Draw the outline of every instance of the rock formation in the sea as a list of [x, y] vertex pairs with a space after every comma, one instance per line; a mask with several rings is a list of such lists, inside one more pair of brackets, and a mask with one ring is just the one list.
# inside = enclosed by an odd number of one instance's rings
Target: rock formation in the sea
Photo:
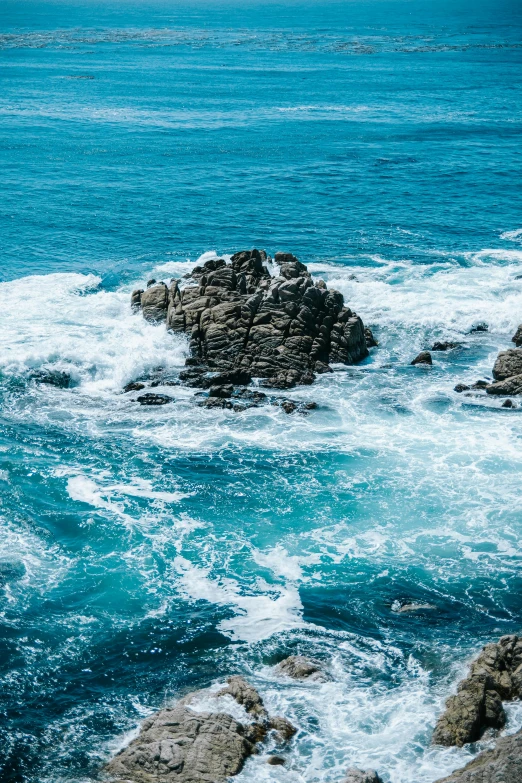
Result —
[[363, 771], [356, 768], [348, 769], [343, 783], [383, 783], [379, 775], [373, 770], [369, 770]]
[[155, 284], [145, 290], [134, 291], [131, 300], [132, 306], [142, 311], [144, 317], [152, 322], [165, 322], [168, 330], [189, 334], [191, 358], [188, 362], [193, 377], [211, 371], [243, 373], [247, 384], [252, 376], [265, 379], [265, 385], [277, 388], [289, 388], [298, 384], [312, 384], [316, 374], [330, 371], [330, 363], [354, 364], [368, 356], [367, 340], [372, 345], [375, 341], [369, 330], [365, 333], [363, 322], [351, 309], [345, 306], [342, 294], [333, 288], [329, 290], [322, 279], [314, 283], [305, 265], [290, 253], [276, 253], [275, 262], [280, 269], [276, 277], [271, 276], [267, 264], [270, 260], [264, 251], [253, 250], [234, 253], [229, 264], [222, 259], [214, 259], [194, 268], [184, 286], [174, 279], [168, 288], [164, 283]]
[[522, 779], [522, 731], [517, 734], [499, 739], [494, 749], [485, 751], [480, 754], [463, 768], [440, 780], [436, 783], [520, 783]]
[[276, 667], [276, 671], [294, 679], [324, 682], [328, 680], [327, 676], [324, 672], [319, 662], [301, 655], [292, 655], [281, 661]]
[[[246, 759], [255, 751], [257, 744], [263, 740], [269, 731], [274, 730], [281, 740], [289, 739], [296, 730], [286, 719], [278, 717], [270, 718], [257, 691], [240, 676], [229, 677], [227, 686], [217, 693], [199, 692], [189, 694], [173, 706], [159, 711], [143, 722], [139, 735], [107, 764], [105, 770], [110, 781], [122, 783], [221, 783], [240, 772]], [[244, 708], [250, 719], [243, 722], [222, 711], [210, 712], [196, 710], [197, 699], [204, 694], [206, 702], [227, 694]]]
[[500, 352], [495, 362], [493, 369], [493, 375], [495, 382], [486, 386], [486, 392], [490, 395], [509, 396], [522, 394], [522, 348], [516, 348]]
[[430, 351], [422, 351], [412, 360], [411, 365], [432, 365], [432, 359]]
[[448, 699], [445, 711], [439, 719], [435, 728], [433, 736], [433, 743], [449, 746], [459, 746], [478, 740], [487, 728], [501, 729], [505, 724], [506, 718], [502, 701], [521, 698], [522, 692], [522, 637], [511, 635], [502, 637], [499, 642], [486, 645], [478, 657], [471, 665], [468, 677], [459, 683], [457, 694]]
[[518, 349], [518, 347], [522, 347], [522, 324], [520, 324], [517, 329], [513, 337], [512, 338], [512, 342], [516, 344], [515, 345]]

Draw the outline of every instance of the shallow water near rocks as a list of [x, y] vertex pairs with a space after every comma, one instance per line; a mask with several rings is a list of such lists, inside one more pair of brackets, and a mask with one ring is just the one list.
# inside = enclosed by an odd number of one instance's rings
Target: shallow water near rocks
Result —
[[[387, 783], [429, 783], [467, 762], [486, 742], [461, 750], [430, 747], [431, 731], [445, 699], [482, 643], [522, 628], [521, 407], [502, 410], [500, 400], [454, 393], [454, 385], [489, 378], [497, 351], [507, 348], [522, 317], [522, 207], [519, 187], [521, 15], [518, 3], [370, 2], [268, 5], [64, 2], [3, 2], [0, 26], [1, 301], [0, 382], [0, 770], [8, 783], [83, 783], [94, 780], [103, 761], [132, 737], [140, 720], [170, 699], [241, 672], [260, 689], [270, 712], [284, 715], [300, 728], [280, 767], [265, 763], [273, 748], [247, 762], [238, 782], [339, 783], [347, 766], [375, 767]], [[161, 408], [142, 408], [122, 386], [159, 367], [175, 376], [187, 357], [187, 342], [131, 313], [129, 293], [149, 280], [185, 275], [198, 259], [254, 246], [295, 252], [314, 275], [340, 290], [380, 341], [365, 363], [320, 376], [314, 385], [285, 392], [288, 398], [319, 403], [306, 417], [270, 405], [237, 413], [196, 408], [193, 388], [158, 387], [176, 401]], [[328, 683], [298, 684], [277, 676], [272, 665], [291, 652], [323, 659], [333, 679]], [[44, 367], [72, 375], [67, 390], [34, 383], [29, 374]], [[409, 366], [415, 355], [438, 340], [451, 340], [461, 347], [433, 355], [433, 367]], [[508, 732], [522, 726], [520, 705], [508, 705]], [[395, 611], [405, 603], [425, 607], [413, 612]], [[489, 331], [469, 333], [484, 320]]]

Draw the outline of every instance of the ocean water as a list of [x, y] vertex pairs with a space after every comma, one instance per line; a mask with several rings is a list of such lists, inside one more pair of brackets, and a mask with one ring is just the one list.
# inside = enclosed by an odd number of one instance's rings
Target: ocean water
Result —
[[[237, 783], [340, 783], [347, 766], [376, 767], [386, 783], [431, 783], [467, 761], [491, 740], [458, 750], [430, 746], [431, 731], [447, 697], [482, 643], [522, 629], [522, 408], [505, 410], [498, 401], [455, 394], [454, 384], [490, 377], [493, 362], [522, 320], [522, 100], [522, 10], [519, 2], [395, 0], [309, 3], [44, 2], [1, 0], [0, 15], [0, 774], [1, 783], [87, 783], [146, 715], [180, 694], [242, 672], [259, 688], [271, 712], [285, 715], [300, 728], [280, 768], [265, 764], [270, 747], [248, 761]], [[162, 409], [142, 409], [121, 393], [124, 384], [159, 366], [175, 371], [183, 366], [188, 343], [130, 312], [130, 291], [150, 278], [185, 274], [200, 256], [254, 247], [293, 251], [357, 310], [381, 344], [362, 365], [338, 370], [287, 396], [319, 403], [309, 416], [288, 416], [273, 406], [236, 413], [196, 408], [192, 389], [174, 388], [175, 403]], [[273, 663], [296, 651], [322, 660], [334, 678], [327, 684], [300, 684], [275, 677]], [[69, 371], [75, 384], [66, 390], [34, 385], [29, 373], [43, 367]], [[411, 358], [438, 339], [456, 340], [460, 349], [435, 355], [433, 368], [410, 367]], [[522, 706], [512, 704], [506, 732], [522, 727]], [[404, 601], [432, 606], [412, 615], [393, 611]], [[482, 320], [490, 331], [470, 332]]]

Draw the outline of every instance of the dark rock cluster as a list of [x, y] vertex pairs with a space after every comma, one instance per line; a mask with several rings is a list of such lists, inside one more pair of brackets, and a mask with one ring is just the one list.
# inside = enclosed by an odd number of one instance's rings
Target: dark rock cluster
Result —
[[[274, 259], [280, 270], [277, 276], [271, 276], [267, 264], [271, 261], [264, 251], [253, 250], [236, 253], [228, 264], [222, 259], [214, 259], [194, 268], [184, 286], [176, 279], [169, 286], [153, 281], [149, 289], [133, 291], [131, 302], [134, 308], [140, 309], [145, 318], [153, 322], [165, 322], [168, 330], [189, 334], [191, 356], [188, 362], [190, 368], [181, 380], [197, 385], [197, 378], [211, 372], [243, 374], [243, 380], [231, 383], [248, 383], [252, 377], [263, 378], [266, 386], [282, 389], [313, 382], [316, 374], [330, 371], [330, 363], [354, 364], [368, 356], [368, 344], [375, 345], [373, 336], [354, 312], [345, 306], [342, 294], [320, 280], [314, 283], [305, 265], [290, 253], [277, 253]], [[216, 385], [226, 384], [222, 377]]]
[[459, 746], [478, 740], [487, 728], [501, 729], [505, 724], [507, 718], [501, 701], [517, 699], [522, 696], [522, 637], [512, 635], [502, 637], [499, 642], [485, 646], [476, 660], [472, 663], [468, 677], [459, 684], [457, 694], [448, 699], [445, 711], [438, 721], [433, 736], [433, 743], [449, 746]]

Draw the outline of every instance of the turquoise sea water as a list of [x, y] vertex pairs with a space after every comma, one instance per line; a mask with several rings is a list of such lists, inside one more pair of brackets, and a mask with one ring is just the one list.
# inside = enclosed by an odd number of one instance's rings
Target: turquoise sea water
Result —
[[[1, 783], [86, 783], [147, 714], [178, 694], [241, 671], [259, 687], [270, 709], [300, 726], [284, 767], [269, 767], [264, 754], [249, 760], [237, 783], [339, 783], [347, 766], [376, 767], [387, 783], [430, 783], [468, 760], [484, 744], [453, 751], [430, 747], [431, 730], [446, 698], [480, 644], [522, 627], [522, 499], [522, 410], [453, 393], [454, 384], [489, 377], [496, 353], [507, 346], [522, 317], [522, 237], [521, 161], [522, 12], [519, 2], [445, 2], [376, 0], [309, 4], [32, 2], [3, 0], [0, 7], [0, 774]], [[319, 402], [310, 416], [287, 416], [277, 407], [236, 413], [197, 409], [190, 389], [174, 389], [176, 403], [163, 409], [139, 409], [120, 392], [125, 383], [156, 367], [182, 368], [188, 345], [130, 312], [129, 292], [149, 279], [183, 275], [203, 253], [225, 254], [252, 246], [294, 252], [356, 309], [381, 343], [362, 365], [336, 372], [288, 395]], [[300, 686], [275, 677], [271, 664], [293, 651], [316, 656], [329, 666], [335, 682]], [[33, 385], [28, 374], [41, 366], [67, 370], [75, 380], [71, 390]], [[463, 343], [455, 352], [435, 354], [432, 369], [408, 365], [417, 352], [443, 337]], [[411, 600], [434, 607], [402, 615], [392, 608]], [[522, 726], [522, 709], [511, 704], [507, 732]], [[489, 332], [468, 333], [479, 320], [489, 323]]]

